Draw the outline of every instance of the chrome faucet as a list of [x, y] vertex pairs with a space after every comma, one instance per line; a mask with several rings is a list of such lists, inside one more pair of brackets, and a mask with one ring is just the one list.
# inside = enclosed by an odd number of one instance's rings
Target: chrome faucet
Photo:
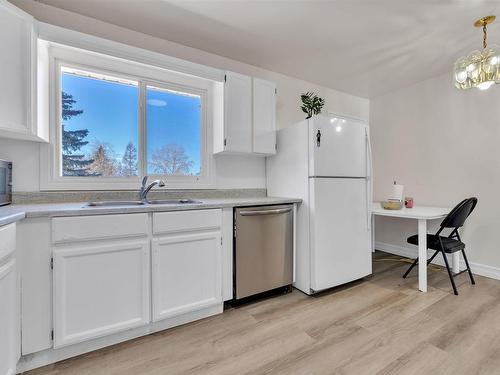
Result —
[[162, 180], [156, 180], [151, 183], [147, 186], [146, 186], [148, 178], [147, 174], [143, 179], [139, 193], [139, 197], [141, 201], [146, 202], [147, 200], [147, 195], [150, 190], [155, 186], [157, 185], [160, 187], [164, 187], [165, 185], [164, 181]]

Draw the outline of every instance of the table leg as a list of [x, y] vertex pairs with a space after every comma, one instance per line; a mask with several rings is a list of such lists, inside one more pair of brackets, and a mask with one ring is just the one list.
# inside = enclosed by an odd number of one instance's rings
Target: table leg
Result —
[[418, 219], [418, 255], [419, 259], [418, 263], [419, 283], [419, 290], [423, 292], [427, 292], [427, 230], [427, 221], [424, 219]]
[[371, 220], [371, 241], [372, 251], [374, 254], [375, 250], [375, 218], [374, 216], [376, 215], [372, 215]]
[[457, 273], [460, 272], [460, 252], [454, 252], [452, 255], [452, 269], [453, 273]]

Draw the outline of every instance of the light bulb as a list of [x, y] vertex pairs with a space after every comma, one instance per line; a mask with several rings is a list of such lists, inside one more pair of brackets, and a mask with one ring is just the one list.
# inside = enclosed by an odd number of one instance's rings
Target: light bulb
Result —
[[342, 130], [342, 126], [338, 125], [337, 125], [335, 129], [337, 132], [341, 132]]
[[331, 118], [330, 120], [330, 124], [331, 122], [333, 124], [336, 120], [336, 118]]
[[477, 85], [477, 87], [481, 90], [486, 90], [491, 87], [494, 83], [494, 81], [486, 81]]
[[457, 72], [456, 73], [456, 81], [460, 83], [462, 83], [466, 81], [467, 77], [467, 72], [465, 70], [461, 70]]

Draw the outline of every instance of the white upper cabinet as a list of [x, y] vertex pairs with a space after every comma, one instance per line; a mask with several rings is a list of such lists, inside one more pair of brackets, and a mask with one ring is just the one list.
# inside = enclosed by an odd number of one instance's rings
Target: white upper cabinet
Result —
[[276, 91], [274, 83], [267, 81], [232, 72], [226, 72], [224, 87], [215, 92], [219, 97], [219, 101], [223, 102], [223, 108], [215, 108], [214, 121], [214, 153], [270, 155], [275, 153], [275, 143]]
[[224, 97], [224, 130], [223, 151], [227, 152], [242, 153], [250, 153], [252, 150], [252, 81], [250, 77], [236, 73], [227, 72], [225, 80]]
[[255, 78], [253, 80], [253, 152], [255, 153], [269, 155], [275, 154], [276, 150], [276, 88], [275, 83]]
[[0, 56], [0, 79], [4, 87], [0, 92], [0, 137], [23, 139], [39, 141], [46, 141], [48, 137], [45, 132], [38, 129], [37, 123], [36, 100], [37, 38], [34, 19], [28, 14], [4, 0], [0, 0], [0, 22], [1, 26], [0, 41], [4, 52]]

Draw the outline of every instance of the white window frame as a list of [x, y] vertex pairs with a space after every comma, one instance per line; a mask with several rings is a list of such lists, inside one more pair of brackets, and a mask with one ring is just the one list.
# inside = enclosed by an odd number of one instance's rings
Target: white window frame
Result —
[[[151, 177], [162, 178], [166, 184], [165, 189], [210, 189], [215, 187], [215, 178], [212, 135], [212, 124], [214, 99], [213, 95], [216, 82], [209, 80], [148, 65], [88, 51], [52, 43], [47, 43], [49, 94], [49, 109], [50, 143], [41, 146], [40, 171], [40, 190], [137, 190], [141, 180], [147, 170], [147, 153], [146, 104], [145, 89], [147, 85], [196, 94], [202, 96], [201, 121], [201, 147], [200, 151], [201, 161], [201, 174], [196, 176], [151, 175]], [[120, 77], [139, 82], [138, 135], [138, 176], [122, 177], [90, 177], [62, 176], [60, 172], [62, 168], [61, 136], [62, 130], [60, 113], [61, 109], [60, 92], [61, 92], [60, 71], [61, 66], [65, 66]]]

